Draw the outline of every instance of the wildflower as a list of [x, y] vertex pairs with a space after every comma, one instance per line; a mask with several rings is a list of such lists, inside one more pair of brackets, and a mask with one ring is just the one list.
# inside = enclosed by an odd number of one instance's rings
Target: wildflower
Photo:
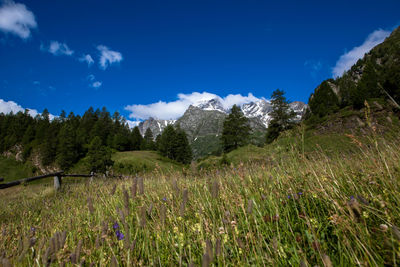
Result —
[[31, 234], [35, 234], [36, 230], [36, 229], [33, 225], [30, 229], [30, 231], [33, 233]]
[[233, 227], [237, 225], [235, 224], [237, 224], [235, 220], [231, 221], [231, 224]]
[[219, 234], [224, 234], [225, 232], [223, 227], [220, 227], [219, 230]]
[[162, 201], [166, 202], [168, 200], [166, 199], [168, 198], [164, 197], [163, 196]]
[[298, 196], [299, 194], [300, 196], [304, 194], [302, 192], [298, 192]]
[[362, 216], [365, 218], [369, 218], [369, 216], [368, 212], [364, 211], [363, 210]]
[[388, 226], [386, 224], [382, 224], [381, 223], [380, 228], [383, 232], [386, 232], [388, 230]]
[[287, 198], [290, 199], [291, 199], [291, 195], [288, 195]]
[[118, 240], [123, 240], [124, 238], [124, 237], [123, 233], [118, 230], [116, 232], [116, 236]]
[[113, 226], [113, 229], [119, 229], [119, 225], [116, 221]]

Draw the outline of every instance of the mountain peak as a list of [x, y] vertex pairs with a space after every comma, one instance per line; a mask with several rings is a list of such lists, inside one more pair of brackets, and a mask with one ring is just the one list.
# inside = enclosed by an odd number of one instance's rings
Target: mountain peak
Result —
[[216, 98], [213, 98], [213, 99], [201, 101], [197, 103], [193, 104], [193, 106], [197, 107], [203, 110], [212, 110], [219, 111], [225, 113], [226, 113], [226, 111], [223, 106], [220, 100]]

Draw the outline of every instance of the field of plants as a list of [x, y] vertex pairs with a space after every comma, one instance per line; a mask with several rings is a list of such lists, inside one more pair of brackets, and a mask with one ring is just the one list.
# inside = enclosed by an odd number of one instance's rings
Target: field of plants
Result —
[[52, 265], [113, 266], [153, 265], [162, 266], [348, 266], [396, 266], [400, 264], [400, 161], [399, 140], [386, 141], [375, 139], [367, 144], [352, 136], [348, 136], [358, 150], [344, 153], [327, 153], [317, 150], [306, 155], [295, 149], [286, 149], [285, 153], [270, 153], [264, 160], [242, 164], [227, 164], [207, 170], [190, 169], [166, 173], [159, 169], [141, 176], [118, 179], [97, 178], [93, 182], [67, 183], [60, 192], [54, 193], [51, 184], [36, 184], [11, 188], [0, 191], [0, 262], [5, 266], [48, 266]]

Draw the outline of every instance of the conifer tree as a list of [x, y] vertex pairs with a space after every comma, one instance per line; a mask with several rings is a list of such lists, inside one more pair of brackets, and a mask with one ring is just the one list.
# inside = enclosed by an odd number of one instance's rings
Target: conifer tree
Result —
[[153, 134], [150, 128], [147, 128], [142, 142], [141, 149], [142, 150], [155, 150], [155, 146]]
[[223, 144], [223, 148], [225, 152], [228, 152], [238, 148], [239, 147], [247, 144], [250, 132], [250, 128], [248, 123], [248, 119], [246, 118], [241, 110], [237, 105], [233, 105], [230, 113], [225, 120], [223, 124], [223, 129], [221, 137], [221, 140]]
[[270, 143], [278, 137], [280, 133], [285, 130], [290, 128], [293, 124], [293, 119], [295, 115], [294, 113], [290, 108], [289, 103], [284, 94], [286, 93], [282, 90], [278, 89], [272, 93], [271, 99], [272, 111], [270, 115], [272, 118], [269, 124], [266, 135], [266, 143]]
[[97, 136], [93, 138], [93, 139], [89, 144], [87, 156], [89, 165], [91, 171], [101, 173], [105, 173], [107, 167], [112, 165], [113, 163], [112, 159], [111, 158], [111, 150], [107, 147], [103, 145], [101, 139]]
[[174, 155], [174, 159], [179, 162], [186, 164], [190, 163], [192, 159], [192, 151], [186, 134], [182, 129], [178, 128], [176, 131], [175, 143], [174, 150], [175, 148]]
[[171, 159], [174, 159], [174, 154], [173, 143], [176, 137], [176, 132], [173, 126], [172, 125], [168, 125], [163, 131], [160, 137], [158, 147], [159, 150], [162, 155]]
[[137, 126], [132, 130], [131, 139], [132, 144], [131, 149], [134, 150], [140, 150], [141, 146], [141, 145], [143, 138], [138, 127]]
[[59, 166], [62, 170], [68, 170], [72, 165], [78, 161], [78, 154], [75, 131], [71, 124], [72, 123], [66, 123], [61, 129], [58, 138], [57, 157], [56, 161]]

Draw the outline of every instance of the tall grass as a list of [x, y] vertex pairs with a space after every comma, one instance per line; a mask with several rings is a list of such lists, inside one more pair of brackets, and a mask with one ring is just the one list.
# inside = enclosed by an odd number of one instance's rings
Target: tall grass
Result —
[[348, 153], [342, 156], [317, 152], [304, 157], [302, 153], [289, 152], [284, 156], [269, 155], [268, 161], [226, 167], [205, 172], [196, 171], [167, 175], [156, 172], [144, 175], [142, 180], [129, 177], [119, 180], [96, 179], [93, 183], [67, 184], [61, 192], [56, 194], [42, 185], [37, 187], [38, 193], [24, 197], [24, 191], [33, 189], [28, 186], [19, 191], [19, 196], [9, 199], [5, 194], [0, 204], [0, 261], [23, 266], [29, 265], [72, 264], [111, 266], [153, 265], [206, 266], [210, 265], [257, 266], [352, 266], [393, 266], [400, 265], [400, 154], [398, 141], [378, 141], [370, 147], [359, 142], [359, 153]]

